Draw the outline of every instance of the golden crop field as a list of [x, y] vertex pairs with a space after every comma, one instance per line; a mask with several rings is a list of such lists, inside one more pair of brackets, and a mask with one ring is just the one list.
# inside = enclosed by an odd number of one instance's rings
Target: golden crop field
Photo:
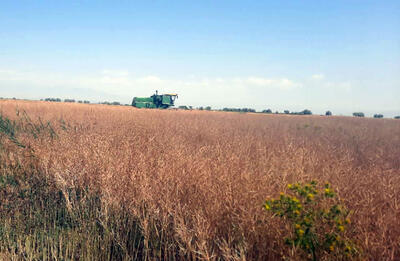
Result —
[[339, 117], [269, 115], [262, 114], [196, 111], [153, 110], [137, 109], [127, 106], [113, 106], [4, 100], [0, 102], [2, 125], [0, 137], [1, 178], [0, 183], [0, 259], [29, 260], [180, 260], [193, 259], [216, 260], [281, 260], [284, 255], [292, 260], [303, 258], [284, 243], [286, 228], [279, 218], [262, 208], [266, 198], [277, 198], [280, 192], [288, 193], [287, 184], [315, 180], [320, 183], [329, 182], [343, 204], [350, 212], [351, 221], [344, 234], [359, 246], [359, 254], [353, 259], [384, 260], [400, 260], [400, 120]]

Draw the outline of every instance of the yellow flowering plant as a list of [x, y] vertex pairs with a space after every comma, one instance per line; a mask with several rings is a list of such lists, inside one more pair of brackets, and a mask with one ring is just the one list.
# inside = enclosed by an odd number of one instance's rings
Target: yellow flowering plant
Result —
[[293, 246], [309, 259], [316, 260], [327, 256], [334, 257], [339, 259], [353, 256], [358, 253], [352, 242], [345, 237], [345, 230], [350, 223], [349, 212], [345, 207], [340, 204], [336, 194], [329, 183], [325, 183], [324, 187], [319, 189], [316, 181], [312, 181], [304, 184], [290, 184], [287, 186], [290, 192], [289, 194], [281, 193], [279, 199], [267, 199], [264, 204], [264, 209], [271, 212], [276, 216], [281, 217], [291, 228], [290, 237], [285, 238], [286, 244]]

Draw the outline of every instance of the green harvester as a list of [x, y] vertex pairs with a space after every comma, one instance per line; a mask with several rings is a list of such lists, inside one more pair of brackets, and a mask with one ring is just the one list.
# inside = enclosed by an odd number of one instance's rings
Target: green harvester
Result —
[[149, 97], [134, 97], [131, 105], [137, 108], [157, 108], [166, 109], [172, 106], [174, 106], [174, 103], [175, 99], [179, 96], [176, 94], [163, 94], [159, 95], [157, 90], [156, 93]]

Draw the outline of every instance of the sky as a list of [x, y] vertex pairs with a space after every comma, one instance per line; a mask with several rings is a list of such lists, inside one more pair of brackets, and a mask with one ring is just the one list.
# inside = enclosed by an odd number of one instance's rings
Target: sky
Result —
[[351, 1], [221, 1], [35, 1], [29, 0], [14, 1], [0, 0], [0, 97], [13, 97], [27, 99], [40, 99], [48, 97], [69, 98], [94, 102], [113, 101], [130, 104], [134, 96], [145, 97], [153, 94], [156, 89], [161, 93], [179, 93], [176, 105], [210, 106], [214, 108], [233, 107], [297, 111], [309, 109], [318, 114], [330, 110], [335, 114], [347, 115], [359, 110], [367, 114], [382, 113], [386, 116], [400, 115], [400, 1]]

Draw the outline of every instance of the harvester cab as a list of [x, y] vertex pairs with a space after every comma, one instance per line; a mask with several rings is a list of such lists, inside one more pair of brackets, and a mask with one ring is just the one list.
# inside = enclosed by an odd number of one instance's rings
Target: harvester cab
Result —
[[139, 108], [160, 108], [165, 109], [174, 106], [174, 102], [177, 97], [178, 99], [178, 94], [163, 94], [159, 95], [157, 90], [156, 93], [149, 97], [148, 98], [134, 97], [132, 102], [132, 106]]

